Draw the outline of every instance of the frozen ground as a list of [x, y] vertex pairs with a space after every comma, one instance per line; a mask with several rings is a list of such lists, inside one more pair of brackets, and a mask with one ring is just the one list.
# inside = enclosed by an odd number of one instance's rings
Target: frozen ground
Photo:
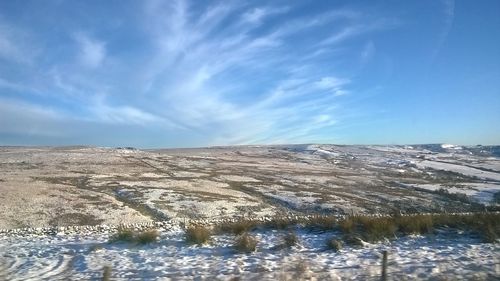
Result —
[[238, 253], [232, 248], [234, 236], [226, 235], [215, 236], [210, 244], [201, 246], [185, 244], [181, 229], [163, 230], [159, 242], [144, 246], [136, 246], [124, 243], [108, 243], [108, 234], [83, 235], [35, 236], [19, 238], [15, 236], [0, 237], [0, 258], [4, 267], [0, 271], [0, 277], [9, 280], [101, 280], [104, 266], [110, 266], [113, 280], [231, 280], [235, 277], [248, 280], [379, 280], [381, 269], [381, 252], [386, 249], [389, 254], [388, 277], [393, 280], [494, 280], [500, 276], [500, 246], [496, 244], [484, 244], [471, 234], [442, 230], [431, 236], [411, 236], [355, 248], [347, 246], [339, 252], [325, 249], [325, 240], [333, 236], [340, 236], [338, 232], [326, 232], [298, 229], [299, 244], [289, 249], [280, 250], [272, 248], [280, 244], [285, 231], [263, 230], [252, 232], [259, 240], [256, 252], [246, 254]]
[[[367, 213], [458, 212], [499, 208], [500, 188], [500, 146], [480, 146], [464, 147], [448, 145], [376, 146], [300, 145], [283, 145], [279, 146], [249, 146], [159, 150], [139, 150], [127, 148], [65, 147], [0, 147], [0, 229], [29, 227], [133, 223], [174, 218], [212, 218], [245, 216], [252, 217], [284, 213], [289, 214], [329, 213], [338, 214]], [[470, 196], [470, 202], [439, 192], [440, 188]]]
[[[168, 220], [256, 217], [279, 214], [321, 214], [453, 212], [500, 210], [500, 146], [481, 146], [465, 147], [448, 145], [381, 146], [293, 145], [278, 146], [249, 146], [164, 150], [147, 150], [82, 147], [0, 147], [0, 230], [52, 226], [146, 223], [159, 220]], [[252, 280], [308, 279], [312, 280], [379, 279], [381, 250], [389, 250], [389, 276], [394, 280], [435, 279], [498, 280], [500, 273], [498, 244], [483, 244], [471, 234], [446, 231], [423, 237], [406, 237], [358, 248], [347, 247], [338, 253], [324, 250], [324, 239], [339, 233], [298, 230], [301, 243], [292, 249], [274, 250], [283, 232], [267, 230], [254, 232], [260, 240], [257, 252], [249, 254], [236, 254], [230, 246], [234, 238], [226, 235], [216, 236], [210, 245], [200, 247], [185, 245], [180, 228], [163, 229], [159, 242], [146, 246], [107, 243], [109, 234], [81, 232], [57, 235], [34, 235], [0, 234], [0, 280], [99, 280], [106, 265], [111, 266], [113, 276], [119, 280], [165, 279], [228, 280], [237, 276]]]

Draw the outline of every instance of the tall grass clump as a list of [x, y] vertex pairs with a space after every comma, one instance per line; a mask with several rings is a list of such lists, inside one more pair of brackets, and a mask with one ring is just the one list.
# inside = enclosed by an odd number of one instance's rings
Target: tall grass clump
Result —
[[228, 222], [220, 224], [216, 227], [217, 232], [227, 233], [231, 233], [237, 235], [239, 235], [252, 230], [253, 229], [258, 226], [258, 222], [251, 220], [240, 220], [242, 221], [232, 222]]
[[486, 214], [480, 214], [476, 215], [474, 219], [477, 223], [477, 227], [478, 231], [482, 237], [484, 242], [489, 243], [496, 243], [500, 237], [500, 214], [488, 213]]
[[395, 222], [399, 230], [404, 234], [426, 234], [432, 232], [434, 226], [434, 222], [432, 216], [426, 215], [418, 215], [414, 216], [395, 216]]
[[393, 218], [378, 218], [360, 217], [359, 221], [362, 227], [363, 235], [367, 241], [377, 241], [385, 238], [389, 238], [394, 237], [397, 230], [397, 226]]
[[328, 230], [332, 229], [336, 226], [337, 222], [337, 218], [333, 216], [327, 216], [317, 215], [319, 216], [314, 216], [308, 219], [304, 223], [306, 227], [310, 227], [317, 228], [324, 230]]
[[236, 238], [235, 242], [234, 247], [237, 251], [244, 253], [253, 252], [257, 249], [256, 248], [258, 241], [256, 238], [247, 233], [244, 233]]
[[356, 225], [355, 220], [356, 217], [347, 217], [338, 222], [339, 227], [342, 232], [346, 234], [353, 233], [355, 229]]
[[135, 233], [134, 230], [127, 228], [119, 227], [121, 228], [118, 228], [116, 233], [110, 237], [110, 242], [134, 242]]
[[109, 241], [112, 243], [115, 242], [123, 242], [141, 244], [146, 244], [154, 242], [158, 239], [160, 235], [158, 231], [154, 229], [147, 230], [141, 232], [126, 228], [118, 228], [117, 232], [112, 236], [111, 236]]
[[186, 242], [187, 242], [191, 244], [196, 244], [200, 245], [206, 243], [210, 240], [211, 236], [211, 230], [204, 226], [192, 226], [187, 228], [185, 232], [185, 236]]
[[299, 222], [296, 220], [285, 217], [282, 217], [278, 216], [269, 221], [265, 223], [265, 226], [274, 229], [286, 229], [292, 226], [297, 224]]

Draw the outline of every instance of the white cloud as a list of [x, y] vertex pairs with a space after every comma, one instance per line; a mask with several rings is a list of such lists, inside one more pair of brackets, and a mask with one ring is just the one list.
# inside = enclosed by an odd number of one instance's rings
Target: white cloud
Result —
[[452, 29], [455, 16], [455, 0], [443, 0], [441, 1], [443, 8], [442, 14], [444, 15], [443, 20], [443, 25], [441, 30], [435, 47], [431, 55], [431, 61], [435, 61], [435, 58], [438, 56]]
[[349, 39], [371, 32], [389, 29], [399, 25], [399, 21], [392, 19], [387, 19], [383, 18], [374, 21], [370, 21], [350, 24], [341, 28], [341, 30], [337, 32], [322, 40], [318, 45], [333, 45], [341, 43]]
[[343, 89], [344, 86], [350, 83], [350, 79], [339, 78], [332, 76], [328, 76], [330, 77], [324, 77], [314, 83], [317, 88], [323, 90], [327, 90], [331, 92], [336, 96], [339, 96], [347, 94], [348, 92], [347, 90]]
[[66, 117], [60, 113], [48, 108], [11, 99], [1, 99], [0, 101], [0, 133], [13, 134], [23, 134], [41, 136], [46, 136], [57, 137], [62, 135], [58, 127], [53, 124]]
[[132, 124], [143, 124], [153, 122], [158, 122], [163, 121], [159, 117], [131, 106], [124, 106], [112, 107], [104, 105], [100, 105], [98, 106], [93, 106], [92, 109], [100, 119], [105, 121]]
[[0, 59], [13, 62], [27, 64], [31, 64], [33, 59], [37, 52], [34, 46], [30, 46], [29, 41], [27, 34], [23, 31], [2, 22], [0, 22]]
[[[79, 121], [106, 126], [126, 126], [130, 124], [142, 128], [155, 127], [171, 132], [176, 130], [189, 131], [192, 136], [203, 136], [203, 143], [214, 144], [269, 142], [306, 138], [341, 121], [337, 108], [339, 99], [335, 97], [349, 92], [345, 89], [351, 82], [335, 68], [332, 54], [338, 57], [329, 45], [303, 44], [295, 39], [304, 35], [313, 37], [312, 42], [324, 40], [323, 32], [309, 32], [316, 29], [327, 30], [326, 25], [343, 30], [326, 40], [327, 44], [337, 44], [346, 39], [372, 30], [364, 26], [362, 13], [346, 9], [326, 11], [318, 15], [301, 16], [292, 14], [285, 21], [267, 21], [273, 15], [284, 14], [291, 10], [286, 7], [250, 7], [233, 2], [220, 2], [214, 5], [191, 7], [194, 2], [180, 1], [146, 1], [140, 23], [133, 23], [139, 32], [144, 42], [126, 58], [117, 54], [108, 59], [107, 44], [112, 45], [111, 39], [93, 37], [91, 31], [72, 34], [77, 47], [77, 60], [71, 63], [61, 61], [50, 66], [47, 72], [50, 87], [59, 100], [81, 109], [74, 117]], [[0, 79], [0, 87], [20, 89], [18, 85]], [[328, 55], [332, 61], [323, 60], [323, 55]]]
[[82, 33], [77, 33], [74, 37], [78, 45], [78, 58], [81, 64], [88, 67], [94, 68], [100, 66], [103, 62], [106, 57], [106, 44], [103, 42], [96, 39], [90, 37]]
[[256, 7], [244, 13], [242, 16], [243, 21], [248, 23], [255, 24], [259, 24], [267, 17], [278, 14], [286, 13], [289, 9], [288, 7]]

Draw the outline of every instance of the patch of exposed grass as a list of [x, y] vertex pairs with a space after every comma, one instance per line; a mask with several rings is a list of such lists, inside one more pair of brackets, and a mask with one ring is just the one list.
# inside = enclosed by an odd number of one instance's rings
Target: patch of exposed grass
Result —
[[246, 253], [255, 251], [258, 241], [256, 238], [247, 233], [244, 233], [236, 238], [235, 242], [234, 247], [237, 251]]
[[332, 229], [336, 226], [337, 222], [337, 218], [336, 218], [332, 216], [315, 216], [313, 217], [308, 219], [305, 223], [306, 226], [309, 227], [319, 228], [324, 230], [328, 230]]
[[185, 236], [186, 242], [190, 243], [191, 244], [196, 244], [200, 245], [206, 243], [210, 240], [212, 234], [210, 229], [206, 227], [202, 226], [192, 226], [187, 228], [185, 232]]
[[159, 232], [154, 229], [147, 230], [140, 232], [135, 231], [131, 229], [125, 228], [119, 228], [115, 234], [110, 238], [110, 242], [121, 242], [141, 244], [148, 244], [156, 241], [159, 237]]
[[500, 237], [500, 214], [494, 214], [488, 213], [486, 214], [481, 214], [474, 216], [474, 220], [477, 224], [477, 228], [482, 237], [484, 242], [491, 243], [496, 243]]
[[338, 222], [338, 224], [342, 232], [347, 233], [352, 233], [355, 229], [355, 222], [353, 218], [354, 217], [348, 217]]
[[415, 216], [407, 217], [399, 216], [395, 217], [395, 222], [398, 227], [399, 231], [400, 231], [404, 234], [424, 234], [432, 232], [434, 223], [432, 216], [417, 215]]
[[110, 238], [110, 242], [134, 242], [135, 233], [132, 229], [124, 228], [118, 228], [116, 233], [112, 236]]
[[[476, 213], [474, 214], [462, 214], [458, 215], [450, 214], [418, 215], [413, 215], [407, 216], [397, 215], [380, 217], [366, 216], [353, 216], [339, 219], [334, 216], [320, 216], [305, 218], [288, 218], [279, 216], [269, 221], [265, 222], [253, 220], [246, 220], [234, 223], [226, 223], [215, 227], [220, 232], [225, 233], [241, 234], [261, 227], [275, 229], [292, 229], [292, 227], [299, 225], [306, 228], [319, 228], [325, 230], [332, 230], [337, 229], [344, 233], [344, 241], [350, 245], [363, 245], [362, 241], [375, 242], [384, 239], [388, 239], [395, 238], [398, 234], [402, 235], [415, 234], [427, 234], [432, 232], [437, 228], [451, 228], [464, 230], [480, 234], [486, 242], [497, 242], [500, 235], [500, 213]], [[289, 243], [284, 243], [285, 247]]]
[[362, 236], [365, 240], [373, 242], [383, 239], [395, 237], [395, 233], [406, 234], [426, 234], [431, 232], [435, 229], [444, 227], [471, 231], [480, 234], [486, 242], [496, 242], [500, 234], [500, 214], [496, 213], [478, 213], [474, 214], [456, 215], [451, 214], [425, 215], [381, 217], [358, 216], [346, 218], [338, 223], [339, 227], [342, 232], [347, 235], [354, 235]]
[[394, 237], [397, 230], [398, 229], [394, 219], [392, 218], [381, 218], [373, 219], [365, 217], [359, 217], [358, 220], [362, 227], [362, 234], [366, 241], [377, 241], [386, 238]]
[[240, 220], [242, 221], [234, 222], [222, 223], [216, 227], [217, 232], [230, 233], [237, 235], [250, 231], [258, 225], [256, 221], [252, 220]]
[[277, 229], [286, 229], [293, 225], [297, 224], [299, 222], [296, 220], [291, 219], [284, 217], [275, 217], [275, 218], [265, 223], [265, 226], [270, 228]]

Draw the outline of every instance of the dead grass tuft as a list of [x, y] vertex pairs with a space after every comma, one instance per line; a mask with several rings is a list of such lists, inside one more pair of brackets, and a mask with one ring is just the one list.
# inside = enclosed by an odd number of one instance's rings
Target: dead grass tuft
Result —
[[355, 228], [355, 224], [354, 217], [348, 217], [338, 222], [338, 224], [342, 232], [348, 234], [346, 233], [350, 233], [354, 232]]
[[361, 225], [363, 233], [362, 234], [366, 241], [377, 241], [386, 238], [393, 238], [398, 228], [393, 218], [379, 218], [373, 219], [371, 218], [361, 217], [357, 219]]
[[118, 228], [116, 233], [110, 238], [110, 242], [133, 242], [134, 240], [135, 233], [132, 229], [124, 228]]
[[137, 234], [135, 238], [136, 242], [140, 244], [148, 244], [154, 242], [158, 239], [159, 235], [159, 233], [157, 230], [151, 229], [153, 230], [148, 230]]
[[217, 232], [228, 233], [232, 233], [236, 235], [239, 235], [246, 232], [250, 231], [256, 227], [258, 225], [256, 221], [248, 220], [240, 220], [242, 221], [235, 222], [223, 223], [217, 226], [216, 228]]
[[155, 229], [146, 230], [141, 232], [134, 231], [134, 230], [126, 228], [119, 228], [115, 234], [109, 240], [111, 243], [116, 242], [123, 242], [141, 244], [148, 244], [156, 241], [159, 237], [159, 232]]
[[318, 228], [324, 230], [330, 230], [334, 228], [336, 226], [337, 220], [335, 217], [331, 216], [323, 216], [319, 215], [308, 219], [305, 223], [305, 226], [309, 227]]
[[286, 229], [293, 225], [297, 224], [298, 221], [284, 217], [276, 217], [270, 221], [266, 222], [265, 225], [267, 227], [275, 229]]
[[204, 226], [192, 226], [187, 228], [185, 232], [185, 236], [186, 242], [193, 244], [197, 244], [200, 245], [206, 243], [210, 240], [212, 234], [210, 229]]
[[234, 246], [235, 249], [240, 252], [246, 253], [255, 251], [258, 241], [256, 238], [247, 233], [244, 233], [236, 238]]
[[336, 252], [341, 250], [343, 246], [343, 242], [342, 241], [337, 239], [333, 237], [326, 240], [326, 245], [327, 249], [333, 250], [336, 251]]
[[395, 217], [395, 222], [398, 227], [399, 231], [400, 231], [404, 234], [424, 234], [432, 232], [434, 226], [434, 222], [432, 216], [420, 215], [415, 215], [417, 216], [405, 217], [401, 216]]

